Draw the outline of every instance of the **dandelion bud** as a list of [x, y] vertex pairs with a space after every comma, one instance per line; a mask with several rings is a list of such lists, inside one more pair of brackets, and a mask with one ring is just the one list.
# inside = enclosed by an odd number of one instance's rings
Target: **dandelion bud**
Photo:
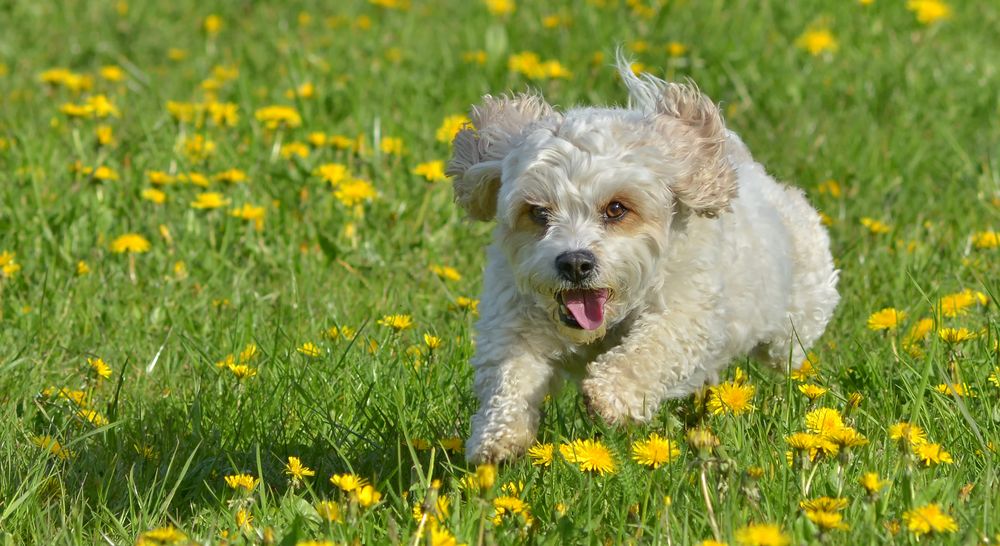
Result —
[[687, 441], [691, 447], [706, 455], [719, 444], [719, 440], [711, 431], [706, 428], [695, 428], [687, 431], [686, 436]]

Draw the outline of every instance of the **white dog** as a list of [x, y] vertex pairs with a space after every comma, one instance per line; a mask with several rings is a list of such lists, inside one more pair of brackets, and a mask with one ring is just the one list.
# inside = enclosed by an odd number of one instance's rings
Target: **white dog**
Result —
[[782, 368], [789, 362], [796, 368], [829, 321], [839, 298], [827, 231], [801, 191], [775, 182], [753, 158], [739, 137], [726, 129], [717, 106], [692, 86], [665, 82], [648, 75], [637, 77], [621, 59], [617, 68], [630, 94], [630, 108], [575, 108], [559, 113], [537, 95], [487, 97], [471, 110], [472, 125], [457, 133], [448, 174], [453, 177], [456, 201], [472, 219], [497, 222], [487, 259], [475, 357], [475, 390], [481, 404], [473, 419], [466, 455], [471, 462], [496, 462], [523, 452], [535, 439], [542, 400], [561, 377], [576, 377], [590, 408], [610, 423], [649, 420], [664, 399], [688, 395], [706, 383], [713, 383], [730, 360], [746, 353]]

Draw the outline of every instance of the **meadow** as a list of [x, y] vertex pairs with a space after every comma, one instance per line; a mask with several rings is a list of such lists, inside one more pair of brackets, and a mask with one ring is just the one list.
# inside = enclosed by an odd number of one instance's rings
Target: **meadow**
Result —
[[[984, 0], [706, 1], [666, 0], [238, 2], [14, 1], [0, 5], [0, 544], [878, 544], [997, 544], [1000, 540], [997, 449], [1000, 436], [1000, 4]], [[538, 443], [525, 458], [498, 466], [467, 466], [461, 449], [475, 406], [469, 365], [484, 255], [492, 226], [463, 219], [443, 171], [453, 135], [481, 94], [536, 88], [554, 105], [622, 104], [626, 96], [611, 66], [618, 45], [644, 70], [667, 79], [690, 79], [722, 106], [727, 121], [774, 176], [804, 189], [830, 228], [843, 298], [835, 318], [801, 370], [781, 375], [749, 361], [735, 361], [720, 386], [665, 405], [650, 424], [611, 427], [591, 418], [572, 387], [546, 401]]]

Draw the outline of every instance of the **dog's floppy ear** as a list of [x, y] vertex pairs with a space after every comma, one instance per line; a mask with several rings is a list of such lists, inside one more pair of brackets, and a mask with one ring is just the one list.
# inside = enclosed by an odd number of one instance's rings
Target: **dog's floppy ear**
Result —
[[698, 215], [712, 217], [730, 208], [730, 201], [736, 196], [737, 190], [734, 171], [726, 156], [726, 130], [719, 108], [693, 85], [667, 82], [648, 74], [636, 75], [620, 50], [617, 55], [618, 72], [629, 91], [630, 105], [650, 115], [656, 132], [662, 135], [664, 148], [678, 172], [672, 172], [670, 188], [680, 203]]
[[726, 130], [719, 108], [694, 86], [674, 83], [664, 83], [655, 106], [655, 122], [658, 132], [669, 140], [669, 154], [682, 166], [680, 174], [671, 188], [678, 200], [696, 214], [711, 217], [730, 209], [730, 201], [738, 194], [734, 170], [726, 155]]
[[475, 220], [488, 221], [493, 219], [496, 213], [497, 196], [501, 179], [501, 164], [511, 149], [517, 145], [526, 127], [539, 120], [554, 114], [554, 110], [539, 96], [531, 94], [519, 94], [512, 97], [484, 96], [481, 104], [474, 106], [470, 111], [471, 126], [467, 126], [458, 132], [453, 142], [453, 154], [446, 171], [447, 175], [454, 178], [453, 185], [456, 202]]

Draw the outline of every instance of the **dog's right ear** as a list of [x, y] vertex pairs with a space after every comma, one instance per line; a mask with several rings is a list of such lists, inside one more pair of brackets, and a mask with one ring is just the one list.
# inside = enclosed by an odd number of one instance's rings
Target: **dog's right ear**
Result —
[[496, 215], [497, 196], [501, 181], [503, 159], [519, 142], [526, 128], [537, 121], [554, 114], [554, 110], [540, 96], [531, 94], [521, 94], [511, 97], [485, 95], [481, 104], [472, 107], [470, 114], [471, 126], [467, 125], [458, 132], [453, 142], [453, 154], [446, 171], [447, 175], [454, 178], [453, 185], [456, 201], [474, 220], [491, 221]]

